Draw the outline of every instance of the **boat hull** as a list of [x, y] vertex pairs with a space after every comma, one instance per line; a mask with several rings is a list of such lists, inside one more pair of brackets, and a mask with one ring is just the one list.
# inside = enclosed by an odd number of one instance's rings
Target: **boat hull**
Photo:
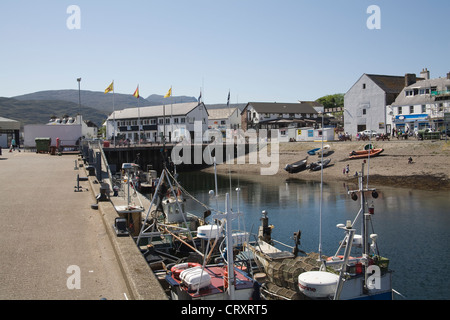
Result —
[[324, 159], [322, 165], [322, 161], [318, 161], [310, 165], [310, 170], [315, 171], [317, 171], [321, 169], [323, 165], [323, 168], [327, 167], [330, 164], [331, 160], [329, 159]]
[[283, 169], [289, 173], [297, 173], [303, 171], [307, 169], [307, 160], [305, 159], [291, 164], [285, 165], [287, 166]]
[[385, 150], [380, 148], [378, 149], [364, 150], [358, 151], [354, 151], [349, 154], [349, 159], [361, 159], [365, 158], [378, 156]]

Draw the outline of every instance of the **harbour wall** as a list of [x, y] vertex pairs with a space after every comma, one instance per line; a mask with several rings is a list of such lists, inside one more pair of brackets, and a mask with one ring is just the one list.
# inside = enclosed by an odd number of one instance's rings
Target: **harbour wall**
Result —
[[213, 146], [210, 144], [205, 144], [182, 146], [171, 144], [167, 145], [136, 146], [122, 147], [103, 147], [104, 153], [113, 173], [121, 168], [123, 163], [137, 163], [143, 170], [147, 170], [149, 164], [156, 171], [161, 172], [165, 161], [176, 161], [172, 156], [173, 152], [177, 156], [184, 160], [182, 163], [175, 164], [178, 172], [199, 170], [211, 166], [213, 162], [212, 157], [217, 156], [216, 163], [224, 163], [230, 159], [234, 159], [243, 154], [248, 154], [253, 145], [245, 144], [234, 144], [230, 145], [224, 144]]

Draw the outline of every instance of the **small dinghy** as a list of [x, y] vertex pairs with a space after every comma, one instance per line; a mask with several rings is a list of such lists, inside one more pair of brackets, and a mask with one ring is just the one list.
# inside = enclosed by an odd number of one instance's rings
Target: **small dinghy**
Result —
[[287, 164], [284, 169], [286, 171], [289, 173], [297, 173], [307, 169], [307, 158], [304, 159], [291, 164]]
[[327, 158], [328, 159], [323, 159], [323, 163], [322, 164], [322, 160], [316, 161], [318, 162], [311, 163], [309, 168], [313, 171], [317, 171], [321, 169], [322, 167], [324, 168], [328, 166], [331, 161], [331, 159]]

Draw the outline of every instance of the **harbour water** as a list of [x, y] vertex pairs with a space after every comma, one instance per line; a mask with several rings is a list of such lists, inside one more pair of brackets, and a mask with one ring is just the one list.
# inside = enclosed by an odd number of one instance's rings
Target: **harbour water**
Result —
[[[425, 191], [414, 189], [398, 188], [370, 185], [377, 188], [379, 195], [377, 199], [368, 198], [369, 205], [373, 201], [375, 213], [372, 219], [371, 232], [379, 235], [378, 243], [380, 254], [390, 259], [390, 267], [394, 272], [393, 288], [409, 300], [433, 300], [450, 299], [449, 273], [450, 267], [450, 217], [448, 191]], [[302, 230], [300, 249], [309, 252], [317, 252], [319, 243], [320, 183], [293, 179], [286, 180], [268, 176], [246, 176], [234, 174], [230, 177], [218, 176], [218, 197], [210, 196], [209, 191], [215, 188], [214, 175], [206, 173], [193, 172], [180, 174], [180, 181], [185, 189], [202, 202], [215, 208], [224, 209], [225, 193], [232, 193], [232, 209], [243, 213], [241, 220], [232, 225], [234, 229], [242, 229], [257, 234], [262, 210], [267, 210], [270, 224], [274, 225], [273, 238], [289, 245], [293, 245], [293, 233]], [[323, 184], [322, 223], [322, 249], [324, 255], [333, 255], [343, 237], [342, 231], [336, 228], [337, 224], [353, 220], [359, 209], [359, 201], [353, 201], [346, 191], [358, 188], [355, 184], [346, 185], [343, 181]], [[205, 210], [199, 203], [188, 200], [186, 204], [187, 211], [200, 214]], [[236, 187], [240, 188], [238, 201]], [[397, 295], [395, 299], [404, 299]]]

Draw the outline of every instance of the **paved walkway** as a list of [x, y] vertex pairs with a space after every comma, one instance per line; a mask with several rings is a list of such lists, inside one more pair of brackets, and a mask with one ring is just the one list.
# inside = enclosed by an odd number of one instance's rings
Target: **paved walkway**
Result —
[[[32, 300], [122, 300], [131, 298], [98, 210], [91, 210], [90, 205], [96, 202], [91, 191], [74, 192], [77, 174], [85, 176], [84, 170], [74, 170], [76, 155], [53, 156], [26, 152], [9, 152], [3, 148], [0, 160], [0, 299], [9, 300], [15, 299]], [[72, 266], [79, 266], [80, 278], [76, 278], [77, 272], [67, 268]], [[79, 283], [81, 288], [68, 289], [68, 282], [72, 287]], [[81, 182], [83, 188], [89, 188], [89, 181]]]

